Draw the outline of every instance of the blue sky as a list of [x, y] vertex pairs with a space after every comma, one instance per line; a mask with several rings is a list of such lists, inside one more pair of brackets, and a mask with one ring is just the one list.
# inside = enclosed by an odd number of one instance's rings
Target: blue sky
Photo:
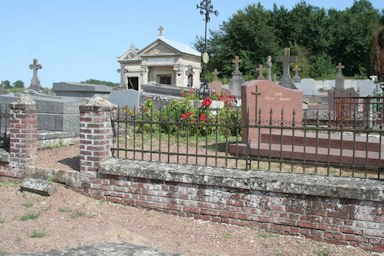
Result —
[[[132, 42], [140, 49], [157, 39], [159, 25], [164, 26], [164, 37], [176, 41], [193, 46], [196, 36], [204, 36], [204, 21], [196, 7], [200, 0], [32, 0], [0, 0], [0, 8], [1, 12], [0, 25], [1, 42], [0, 47], [0, 80], [8, 80], [12, 83], [18, 80], [22, 80], [28, 88], [32, 77], [32, 72], [28, 67], [32, 62], [33, 58], [37, 58], [43, 67], [39, 72], [39, 78], [43, 87], [52, 87], [53, 82], [79, 82], [91, 79], [119, 82], [120, 77], [116, 70], [120, 67], [115, 59], [129, 49]], [[220, 25], [230, 17], [238, 10], [243, 9], [248, 5], [260, 1], [242, 0], [212, 0], [215, 9], [219, 10], [219, 17], [212, 16], [208, 28], [212, 30], [218, 30]], [[320, 1], [312, 0], [306, 0], [310, 4], [328, 9], [333, 8], [342, 10], [351, 6], [355, 0], [324, 0]], [[274, 3], [290, 9], [300, 0], [261, 0], [261, 4], [267, 9], [271, 9]], [[384, 9], [384, 0], [370, 0], [375, 9]]]

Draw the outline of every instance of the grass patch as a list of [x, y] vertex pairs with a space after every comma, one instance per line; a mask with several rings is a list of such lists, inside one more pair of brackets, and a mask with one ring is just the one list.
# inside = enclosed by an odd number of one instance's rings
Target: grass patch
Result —
[[58, 211], [61, 212], [69, 212], [72, 210], [70, 208], [66, 207], [60, 207]]
[[0, 181], [0, 187], [15, 187], [19, 185], [20, 184], [16, 182], [6, 181]]
[[27, 208], [31, 208], [34, 204], [31, 202], [29, 201], [22, 204], [22, 205]]
[[258, 237], [263, 238], [269, 238], [277, 236], [275, 235], [274, 234], [263, 231], [260, 231], [257, 235]]
[[22, 221], [33, 220], [38, 218], [40, 214], [38, 213], [29, 213], [27, 214], [26, 214], [20, 217], [21, 222]]
[[229, 233], [227, 233], [223, 235], [223, 238], [229, 240], [229, 239], [233, 239], [234, 238], [233, 234]]
[[78, 211], [74, 212], [71, 216], [71, 218], [77, 218], [81, 217], [85, 215], [85, 213], [81, 211]]
[[4, 218], [0, 218], [0, 224], [4, 223], [5, 221], [5, 219]]
[[28, 236], [31, 238], [41, 238], [45, 236], [45, 233], [42, 231], [35, 230]]

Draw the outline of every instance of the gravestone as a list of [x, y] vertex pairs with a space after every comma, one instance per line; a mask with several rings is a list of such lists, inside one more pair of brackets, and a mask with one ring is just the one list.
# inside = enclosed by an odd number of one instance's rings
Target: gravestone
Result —
[[59, 82], [57, 83], [53, 83], [52, 93], [56, 96], [76, 97], [89, 98], [98, 96], [100, 97], [104, 97], [110, 93], [113, 89], [112, 87], [105, 85], [93, 84], [77, 83], [63, 82]]
[[295, 74], [293, 82], [296, 83], [300, 83], [301, 81], [301, 79], [299, 75], [299, 71], [301, 71], [301, 67], [300, 69], [299, 67], [296, 63], [295, 66], [293, 70], [295, 71]]
[[235, 65], [235, 69], [232, 73], [232, 77], [230, 80], [229, 85], [229, 89], [232, 95], [239, 97], [241, 94], [241, 87], [244, 82], [242, 74], [239, 69], [239, 65], [241, 62], [239, 56], [235, 56], [235, 58], [233, 61], [233, 62]]
[[29, 89], [31, 89], [38, 92], [42, 90], [42, 88], [40, 84], [40, 81], [38, 77], [38, 70], [41, 69], [42, 69], [42, 65], [38, 63], [38, 59], [34, 58], [36, 59], [33, 59], [33, 64], [29, 65], [29, 67], [32, 71], [33, 69], [33, 75]]
[[140, 104], [140, 101], [141, 93], [136, 90], [132, 89], [125, 90], [119, 89], [115, 90], [113, 90], [108, 96], [107, 100], [119, 106], [125, 106], [129, 109], [135, 109], [139, 108]]
[[295, 56], [291, 56], [290, 53], [290, 48], [285, 48], [284, 51], [284, 56], [282, 59], [281, 57], [277, 58], [277, 62], [283, 63], [283, 74], [279, 83], [281, 86], [292, 89], [297, 89], [295, 85], [293, 83], [290, 76], [290, 63], [298, 62], [297, 61], [297, 57]]
[[340, 90], [344, 90], [344, 77], [342, 73], [342, 69], [343, 69], [346, 67], [340, 63], [337, 64], [339, 65], [335, 67], [338, 69], [338, 73], [336, 77], [335, 89], [336, 91]]
[[267, 80], [272, 80], [272, 60], [271, 56], [268, 56], [267, 63]]
[[[241, 98], [242, 104], [242, 126], [253, 125], [269, 125], [271, 120], [273, 126], [280, 126], [283, 110], [284, 125], [291, 127], [293, 119], [294, 118], [296, 127], [300, 126], [303, 115], [303, 91], [283, 87], [269, 80], [253, 80], [243, 85], [242, 88]], [[264, 128], [260, 129], [256, 128], [249, 128], [249, 130], [242, 128], [242, 139], [243, 143], [257, 143], [258, 139], [259, 133], [268, 133], [269, 128]], [[292, 115], [295, 111], [295, 116]]]
[[257, 79], [258, 80], [263, 80], [265, 79], [263, 75], [264, 69], [263, 64], [262, 66], [260, 63], [259, 68], [255, 69], [259, 72]]
[[218, 81], [218, 75], [221, 73], [217, 71], [219, 70], [215, 69], [214, 70], [212, 73], [214, 77], [213, 81]]

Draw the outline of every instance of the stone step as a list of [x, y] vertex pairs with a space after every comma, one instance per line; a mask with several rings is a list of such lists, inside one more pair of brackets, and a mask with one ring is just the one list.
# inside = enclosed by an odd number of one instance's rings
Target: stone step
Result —
[[55, 189], [52, 183], [52, 182], [46, 180], [31, 178], [25, 178], [22, 183], [20, 187], [20, 191], [25, 191], [45, 196], [51, 196], [55, 191]]

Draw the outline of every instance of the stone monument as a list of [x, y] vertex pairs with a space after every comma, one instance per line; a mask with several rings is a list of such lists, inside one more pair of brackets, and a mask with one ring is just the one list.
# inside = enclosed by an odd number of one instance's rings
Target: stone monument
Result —
[[267, 63], [267, 80], [270, 80], [271, 82], [272, 78], [272, 60], [271, 56], [268, 56]]
[[264, 69], [263, 64], [262, 66], [260, 63], [259, 68], [255, 69], [259, 72], [257, 79], [258, 80], [263, 80], [265, 79], [263, 75]]
[[296, 87], [291, 80], [290, 73], [290, 63], [298, 62], [297, 61], [297, 57], [295, 56], [290, 56], [290, 48], [284, 48], [284, 56], [282, 59], [281, 57], [277, 58], [277, 62], [283, 63], [283, 74], [279, 83], [281, 86], [292, 89], [297, 89]]
[[301, 68], [297, 65], [299, 64], [295, 64], [295, 66], [293, 70], [295, 71], [294, 82], [296, 83], [300, 83], [301, 81], [301, 79], [299, 75], [299, 71], [301, 71]]
[[340, 63], [337, 63], [339, 64], [335, 67], [338, 69], [338, 73], [336, 77], [335, 85], [335, 89], [336, 91], [339, 90], [344, 90], [344, 77], [342, 73], [342, 69], [343, 69], [346, 67]]
[[244, 82], [242, 74], [239, 69], [239, 63], [241, 63], [241, 58], [240, 60], [239, 56], [235, 56], [235, 59], [232, 61], [235, 65], [235, 69], [232, 73], [232, 77], [229, 83], [229, 90], [233, 96], [240, 97], [241, 93], [241, 87]]
[[42, 65], [38, 63], [38, 59], [34, 58], [36, 59], [33, 59], [33, 64], [29, 65], [29, 67], [32, 71], [33, 69], [33, 75], [29, 89], [31, 89], [38, 92], [42, 90], [42, 88], [40, 84], [40, 81], [38, 77], [38, 70], [42, 68]]
[[[294, 119], [296, 128], [301, 125], [303, 114], [303, 92], [297, 89], [285, 88], [274, 82], [267, 80], [253, 80], [243, 85], [241, 95], [243, 119], [242, 120], [242, 135], [242, 143], [257, 143], [259, 137], [259, 133], [269, 133], [269, 131], [266, 127], [261, 129], [256, 126], [260, 124], [264, 126], [272, 125], [273, 126], [278, 126], [287, 124], [291, 128], [293, 124]], [[249, 125], [251, 126], [249, 129], [245, 128]], [[280, 124], [283, 118], [284, 123]]]

